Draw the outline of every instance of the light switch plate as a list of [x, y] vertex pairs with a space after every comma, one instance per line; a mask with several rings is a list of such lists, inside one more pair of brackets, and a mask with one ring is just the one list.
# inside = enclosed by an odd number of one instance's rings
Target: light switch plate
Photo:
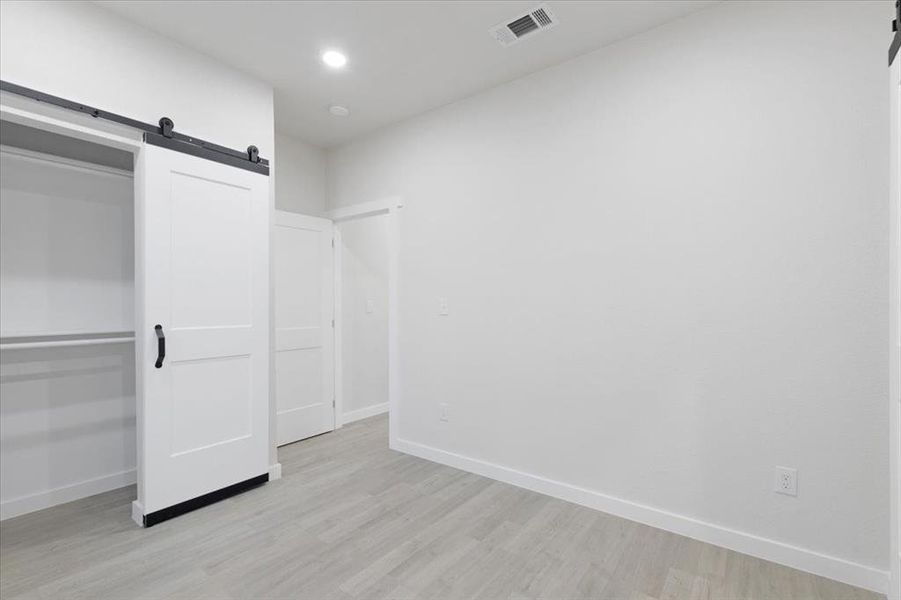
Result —
[[449, 309], [448, 300], [445, 298], [439, 298], [439, 314], [442, 316], [449, 316]]

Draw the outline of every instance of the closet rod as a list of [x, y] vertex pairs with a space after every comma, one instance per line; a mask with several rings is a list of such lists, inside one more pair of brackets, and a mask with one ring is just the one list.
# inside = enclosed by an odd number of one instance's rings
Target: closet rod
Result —
[[4, 336], [0, 336], [0, 349], [4, 350], [82, 346], [111, 344], [132, 342], [136, 339], [133, 331], [107, 331], [94, 333], [84, 332], [64, 332], [52, 333], [14, 334], [8, 333]]
[[96, 345], [103, 345], [133, 342], [136, 338], [133, 336], [129, 337], [93, 338], [52, 341], [16, 342], [0, 343], [0, 350], [17, 349], [30, 349], [45, 348], [70, 347]]

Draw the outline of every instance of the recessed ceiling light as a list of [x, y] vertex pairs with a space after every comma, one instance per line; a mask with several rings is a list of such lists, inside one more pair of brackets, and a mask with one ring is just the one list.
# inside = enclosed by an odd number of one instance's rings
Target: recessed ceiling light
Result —
[[332, 50], [322, 53], [322, 61], [328, 66], [334, 68], [341, 68], [346, 64], [347, 60], [346, 56], [340, 52]]
[[334, 105], [329, 107], [329, 111], [332, 115], [340, 117], [347, 117], [350, 113], [349, 109], [346, 107], [338, 105]]

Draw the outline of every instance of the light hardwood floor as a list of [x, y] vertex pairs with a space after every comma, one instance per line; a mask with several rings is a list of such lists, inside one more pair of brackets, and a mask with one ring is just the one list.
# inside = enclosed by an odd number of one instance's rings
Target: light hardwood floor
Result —
[[383, 416], [355, 423], [338, 431], [280, 449], [284, 479], [143, 531], [129, 519], [134, 488], [126, 488], [0, 523], [0, 596], [5, 600], [20, 598], [190, 598], [293, 598], [314, 600], [396, 598], [601, 598], [633, 600], [690, 598], [829, 599], [876, 600], [882, 596], [402, 454], [387, 450], [387, 419]]

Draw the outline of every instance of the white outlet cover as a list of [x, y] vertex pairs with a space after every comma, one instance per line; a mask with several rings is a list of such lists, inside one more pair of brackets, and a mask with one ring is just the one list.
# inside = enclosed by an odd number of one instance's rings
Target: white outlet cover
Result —
[[370, 314], [374, 312], [374, 301], [371, 299], [367, 299], [365, 305], [365, 309], [366, 313], [370, 313]]
[[774, 474], [774, 491], [777, 493], [792, 496], [797, 496], [798, 492], [798, 488], [797, 469], [788, 467], [776, 466]]
[[440, 420], [444, 422], [448, 422], [448, 412], [449, 408], [447, 403], [442, 403], [439, 405], [440, 413]]
[[439, 314], [442, 316], [449, 316], [449, 309], [448, 300], [445, 298], [439, 298]]

